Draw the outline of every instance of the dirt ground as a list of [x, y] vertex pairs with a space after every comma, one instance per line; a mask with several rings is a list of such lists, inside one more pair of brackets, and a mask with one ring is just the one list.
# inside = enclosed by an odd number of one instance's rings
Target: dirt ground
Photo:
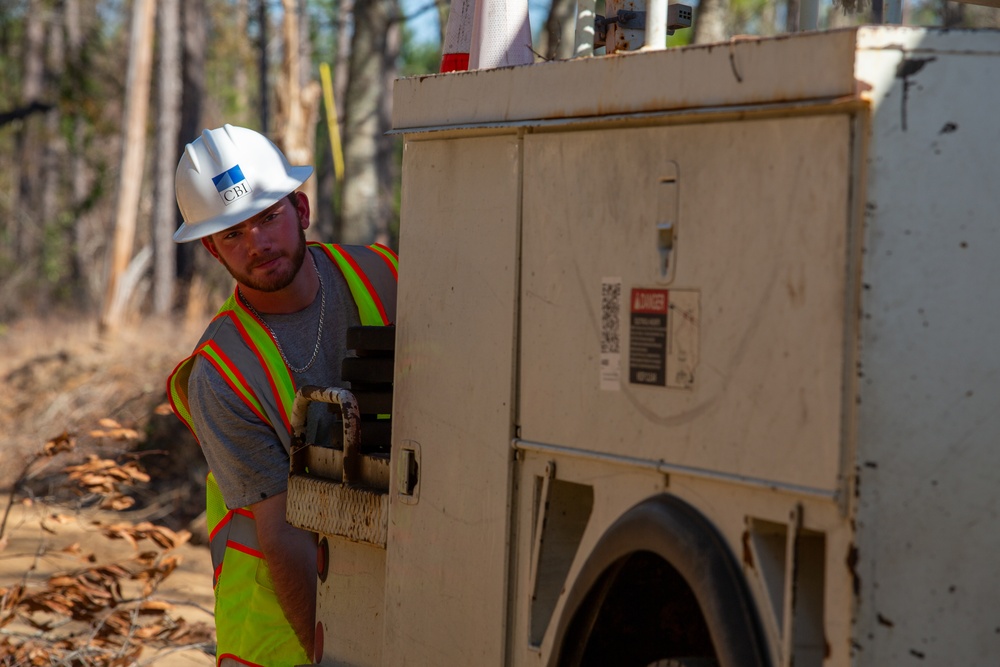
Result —
[[[199, 516], [203, 509], [205, 465], [194, 439], [165, 407], [165, 378], [196, 342], [205, 322], [182, 327], [158, 320], [126, 328], [113, 336], [99, 336], [96, 324], [65, 319], [0, 324], [0, 435], [3, 451], [0, 468], [0, 518], [10, 508], [0, 527], [0, 665], [155, 665], [160, 667], [214, 664], [213, 652], [211, 564]], [[123, 647], [105, 650], [110, 659], [93, 652], [117, 631]], [[101, 504], [128, 505], [124, 512], [101, 508]], [[51, 455], [40, 455], [47, 442], [51, 451], [67, 449]], [[73, 477], [66, 468], [83, 465]], [[38, 646], [32, 654], [26, 645]]]
[[[30, 589], [43, 587], [56, 576], [74, 573], [93, 565], [123, 564], [125, 569], [132, 570], [135, 557], [150, 546], [141, 542], [135, 547], [123, 539], [110, 540], [94, 522], [113, 525], [123, 521], [134, 521], [134, 517], [118, 513], [82, 511], [74, 515], [65, 515], [66, 507], [37, 503], [30, 506], [16, 504], [9, 519], [7, 548], [0, 554], [0, 589], [22, 582]], [[210, 561], [205, 547], [187, 543], [169, 551], [170, 555], [179, 557], [179, 564], [149, 598], [156, 606], [165, 608], [171, 627], [178, 625], [191, 630], [184, 642], [169, 640], [155, 642], [144, 648], [132, 664], [177, 667], [214, 666], [213, 602]], [[55, 614], [48, 614], [55, 622], [47, 637], [48, 643], [65, 636], [81, 637], [91, 635], [93, 623], [69, 622]], [[24, 622], [15, 621], [4, 627], [4, 632], [17, 637], [39, 633], [38, 629]], [[122, 598], [129, 600], [142, 596], [139, 583], [122, 578]], [[4, 648], [0, 646], [0, 661], [5, 660]], [[92, 664], [105, 664], [92, 658]], [[162, 617], [154, 621], [163, 624]]]

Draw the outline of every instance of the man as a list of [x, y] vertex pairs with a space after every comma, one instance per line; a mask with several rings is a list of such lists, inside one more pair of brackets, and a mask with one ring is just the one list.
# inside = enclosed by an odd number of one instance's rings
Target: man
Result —
[[[312, 174], [312, 167], [290, 165], [281, 151], [262, 135], [247, 129], [227, 125], [204, 133], [186, 148], [176, 171], [176, 196], [184, 221], [173, 237], [178, 243], [199, 240], [236, 280], [236, 288], [207, 329], [192, 355], [180, 363], [167, 382], [173, 409], [198, 438], [209, 465], [207, 516], [214, 570], [218, 664], [280, 666], [311, 662], [315, 629], [316, 549], [314, 535], [288, 525], [285, 512], [289, 460], [291, 407], [296, 386], [342, 386], [340, 371], [348, 326], [389, 324], [395, 316], [396, 257], [387, 247], [307, 244], [304, 233], [310, 222], [307, 196], [295, 190]], [[313, 424], [310, 436], [317, 439], [325, 425]]]

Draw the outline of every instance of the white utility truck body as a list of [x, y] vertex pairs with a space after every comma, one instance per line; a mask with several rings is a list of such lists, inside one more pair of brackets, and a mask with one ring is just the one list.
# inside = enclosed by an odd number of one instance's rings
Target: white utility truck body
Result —
[[300, 467], [290, 480], [289, 521], [321, 533], [328, 558], [318, 600], [322, 665], [688, 665], [829, 667], [1000, 665], [1000, 279], [1000, 32], [886, 27], [861, 28], [405, 79], [395, 83], [394, 127], [405, 139], [391, 454], [387, 484], [343, 483], [336, 465]]

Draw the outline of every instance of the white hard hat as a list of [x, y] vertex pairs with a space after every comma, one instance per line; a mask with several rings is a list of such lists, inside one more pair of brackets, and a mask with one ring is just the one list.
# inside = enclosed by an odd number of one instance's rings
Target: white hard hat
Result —
[[255, 131], [226, 124], [222, 128], [204, 131], [200, 137], [187, 145], [176, 170], [175, 181], [176, 199], [184, 221], [173, 235], [174, 241], [181, 243], [200, 239], [238, 224], [264, 210], [295, 190], [314, 172], [312, 166], [291, 166], [282, 152], [266, 137]]

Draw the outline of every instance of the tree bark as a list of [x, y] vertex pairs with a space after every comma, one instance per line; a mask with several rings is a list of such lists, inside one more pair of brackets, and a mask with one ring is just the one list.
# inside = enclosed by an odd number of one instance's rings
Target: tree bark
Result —
[[[87, 183], [87, 169], [83, 151], [84, 119], [78, 111], [74, 110], [72, 114], [72, 146], [71, 207], [74, 213], [78, 213], [86, 197]], [[76, 75], [84, 47], [83, 24], [81, 18], [80, 0], [65, 0], [64, 7], [64, 20], [66, 35], [66, 61], [74, 66], [72, 73]]]
[[552, 2], [539, 47], [539, 51], [547, 60], [556, 59], [567, 59], [573, 56], [574, 48], [576, 21], [575, 23], [576, 3], [572, 0], [552, 0]]
[[[91, 296], [90, 291], [85, 289], [83, 279], [87, 262], [81, 251], [87, 244], [87, 236], [88, 220], [92, 214], [85, 210], [90, 184], [90, 168], [87, 162], [85, 148], [87, 141], [87, 124], [81, 112], [74, 109], [72, 114], [71, 163], [71, 210], [74, 222], [68, 231], [68, 243], [72, 251], [70, 259], [70, 281], [74, 288], [76, 303], [89, 303]], [[74, 74], [79, 66], [84, 48], [84, 34], [81, 13], [80, 0], [66, 0], [64, 17], [66, 29], [67, 49], [67, 60], [74, 66]]]
[[[23, 72], [21, 94], [22, 106], [28, 106], [41, 101], [44, 84], [45, 11], [41, 0], [29, 0], [25, 21]], [[19, 158], [15, 163], [17, 188], [14, 192], [11, 210], [18, 212], [37, 210], [40, 170], [39, 162], [41, 122], [30, 119], [22, 124], [17, 136], [17, 147]], [[40, 221], [22, 213], [13, 220], [13, 232], [15, 256], [22, 258], [35, 258], [38, 254]]]
[[[183, 61], [182, 66], [182, 92], [181, 121], [176, 154], [179, 156], [187, 144], [195, 139], [203, 129], [202, 110], [205, 93], [205, 71], [206, 13], [205, 0], [182, 0], [181, 8]], [[183, 292], [183, 300], [188, 299], [194, 273], [196, 244], [186, 243], [177, 246], [177, 273]], [[182, 222], [180, 211], [175, 207], [177, 226]]]
[[964, 25], [966, 7], [964, 4], [949, 2], [946, 0], [938, 0], [938, 10], [942, 27], [947, 28], [958, 28]]
[[[336, 23], [337, 28], [336, 51], [333, 67], [333, 87], [339, 137], [343, 140], [346, 131], [345, 120], [345, 104], [349, 74], [351, 51], [351, 38], [353, 31], [353, 22], [354, 0], [337, 0], [336, 5], [337, 18]], [[336, 204], [333, 214], [330, 239], [343, 239], [343, 182], [336, 180], [334, 187]], [[340, 149], [343, 153], [343, 142]]]
[[385, 52], [390, 23], [397, 13], [392, 11], [395, 3], [390, 0], [355, 0], [353, 36], [344, 114], [344, 142], [345, 176], [342, 201], [343, 241], [347, 243], [372, 243], [380, 231], [387, 228], [387, 212], [383, 210], [383, 201], [380, 197], [379, 152], [383, 129], [382, 97], [385, 93]]
[[[63, 166], [68, 152], [66, 143], [60, 130], [62, 115], [58, 106], [54, 106], [46, 112], [41, 148], [40, 181], [40, 218], [36, 224], [44, 239], [50, 231], [58, 229], [58, 220], [62, 199]], [[46, 90], [58, 90], [60, 80], [65, 74], [65, 28], [62, 21], [51, 20], [48, 24], [48, 65], [46, 69]], [[49, 290], [38, 291], [41, 298], [37, 301], [40, 308], [47, 310]], [[66, 267], [59, 263], [59, 278], [64, 278]], [[46, 255], [41, 245], [45, 241], [40, 241], [37, 246], [41, 256]]]
[[177, 146], [180, 123], [181, 75], [180, 20], [180, 0], [159, 0], [158, 31], [159, 56], [158, 71], [158, 105], [157, 114], [154, 205], [153, 210], [153, 247], [154, 253], [153, 312], [158, 315], [166, 315], [173, 308], [176, 266], [176, 248], [172, 238], [176, 223], [176, 203], [174, 191], [174, 178], [177, 161]]
[[177, 155], [205, 129], [202, 125], [202, 109], [204, 105], [205, 89], [205, 72], [207, 32], [205, 28], [207, 21], [205, 0], [181, 0], [182, 41], [182, 98], [180, 134]]
[[[278, 142], [289, 161], [296, 165], [309, 165], [313, 163], [316, 122], [320, 92], [319, 84], [308, 77], [308, 70], [303, 63], [298, 0], [283, 0], [283, 22], [284, 56], [282, 69], [281, 92], [277, 97], [276, 126], [279, 138]], [[300, 188], [314, 205], [316, 201], [316, 178], [311, 178]]]
[[257, 14], [258, 26], [258, 65], [259, 87], [259, 109], [261, 129], [262, 133], [268, 134], [270, 122], [269, 99], [269, 88], [270, 88], [268, 67], [269, 67], [267, 52], [269, 28], [268, 14], [266, 0], [258, 0]]
[[729, 9], [729, 0], [702, 0], [699, 4], [692, 37], [692, 43], [699, 44], [726, 41], [729, 37], [726, 21]]
[[[306, 0], [299, 0], [300, 11], [299, 32], [299, 76], [301, 91], [300, 103], [303, 119], [297, 148], [302, 151], [300, 164], [314, 165], [314, 175], [305, 183], [304, 188], [313, 206], [318, 206], [319, 177], [316, 173], [318, 166], [316, 143], [318, 126], [322, 101], [322, 88], [318, 80], [313, 75], [312, 65], [313, 57], [313, 47], [308, 19]], [[312, 233], [315, 235], [320, 231], [318, 226]]]
[[346, 92], [350, 75], [351, 41], [353, 22], [354, 0], [338, 0], [337, 41], [337, 49], [334, 67], [334, 90], [340, 134], [344, 135], [344, 121]]
[[786, 0], [786, 24], [785, 28], [787, 33], [794, 33], [799, 31], [800, 27], [800, 13], [801, 5], [800, 0]]
[[[380, 91], [380, 124], [376, 139], [378, 143], [379, 215], [376, 221], [374, 241], [389, 246], [391, 241], [390, 222], [394, 216], [395, 187], [399, 180], [399, 171], [396, 159], [396, 146], [399, 139], [388, 135], [392, 127], [392, 93], [393, 83], [398, 75], [398, 64], [402, 43], [402, 26], [400, 20], [390, 20], [386, 38], [386, 45], [383, 52], [383, 84]], [[390, 16], [398, 17], [401, 13], [397, 0], [391, 0]]]
[[148, 108], [152, 61], [153, 29], [156, 7], [155, 0], [134, 0], [131, 28], [128, 70], [127, 74], [123, 146], [112, 251], [107, 289], [101, 322], [102, 333], [114, 333], [121, 325], [125, 314], [129, 293], [123, 288], [125, 273], [132, 257], [145, 151], [145, 132]]
[[[240, 39], [238, 43], [239, 47], [239, 65], [235, 70], [232, 83], [234, 90], [237, 108], [242, 116], [249, 117], [251, 108], [249, 92], [249, 68], [242, 65], [253, 61], [252, 46], [244, 39]], [[237, 0], [235, 9], [236, 19], [236, 30], [238, 35], [244, 35], [248, 34], [250, 8], [249, 0]]]

